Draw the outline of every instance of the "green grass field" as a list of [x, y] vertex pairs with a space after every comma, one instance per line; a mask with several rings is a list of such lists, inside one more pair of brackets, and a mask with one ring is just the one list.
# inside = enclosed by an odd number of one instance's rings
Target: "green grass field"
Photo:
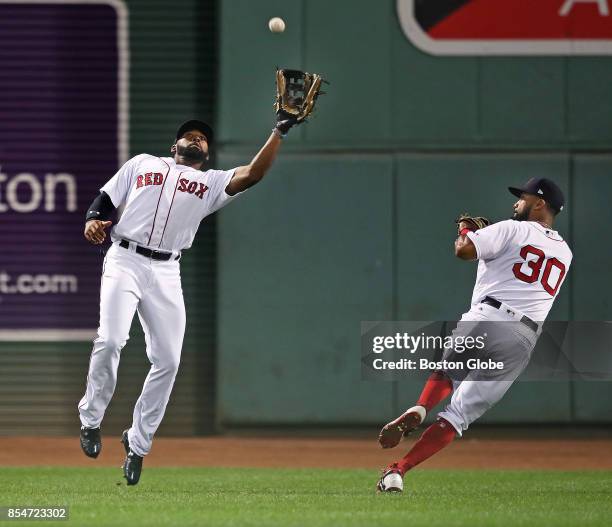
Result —
[[[610, 526], [612, 519], [612, 472], [494, 471], [415, 471], [405, 479], [404, 494], [377, 495], [374, 490], [376, 472], [365, 470], [329, 470], [223, 469], [145, 468], [140, 485], [128, 488], [122, 481], [120, 468], [0, 468], [0, 506], [25, 505], [69, 505], [70, 520], [50, 523], [76, 526], [153, 525], [202, 526], [370, 526], [440, 526], [463, 525], [471, 527], [485, 525]], [[41, 526], [41, 522], [18, 521], [13, 524]]]

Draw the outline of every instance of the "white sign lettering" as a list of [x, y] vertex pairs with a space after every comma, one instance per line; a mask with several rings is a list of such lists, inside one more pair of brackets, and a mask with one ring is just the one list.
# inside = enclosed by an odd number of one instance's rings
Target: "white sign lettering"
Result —
[[[77, 191], [76, 178], [69, 173], [47, 174], [42, 181], [32, 173], [19, 173], [12, 177], [0, 172], [0, 213], [14, 211], [20, 213], [30, 213], [39, 209], [42, 205], [47, 212], [54, 212], [57, 208], [58, 195], [62, 189], [65, 199], [65, 210], [69, 212], [77, 211]], [[22, 192], [25, 186], [28, 192]], [[21, 186], [21, 196], [18, 192]]]

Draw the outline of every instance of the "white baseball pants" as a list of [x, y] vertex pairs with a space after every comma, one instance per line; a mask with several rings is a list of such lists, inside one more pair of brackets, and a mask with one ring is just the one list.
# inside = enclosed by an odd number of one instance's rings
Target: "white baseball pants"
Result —
[[143, 456], [149, 453], [154, 435], [163, 417], [173, 386], [179, 365], [185, 327], [185, 311], [181, 283], [179, 262], [174, 258], [168, 261], [156, 261], [136, 253], [132, 243], [129, 249], [120, 247], [116, 243], [111, 246], [104, 260], [100, 299], [100, 323], [90, 359], [86, 391], [78, 406], [81, 423], [87, 427], [99, 427], [115, 389], [121, 350], [129, 338], [129, 332], [136, 310], [145, 333], [146, 351], [151, 367], [144, 383], [143, 390], [134, 408], [132, 425], [128, 433], [130, 448], [138, 455]]
[[[465, 313], [453, 332], [453, 336], [469, 336], [486, 335], [486, 345], [481, 354], [482, 359], [504, 362], [504, 369], [500, 371], [470, 373], [463, 379], [453, 378], [453, 372], [449, 372], [453, 385], [453, 393], [450, 401], [438, 416], [448, 421], [455, 429], [459, 437], [476, 420], [501, 399], [516, 379], [524, 370], [528, 364], [539, 335], [519, 321], [522, 315], [516, 312], [513, 316], [507, 315], [502, 311], [486, 304], [478, 304]], [[451, 349], [449, 356], [453, 353]]]

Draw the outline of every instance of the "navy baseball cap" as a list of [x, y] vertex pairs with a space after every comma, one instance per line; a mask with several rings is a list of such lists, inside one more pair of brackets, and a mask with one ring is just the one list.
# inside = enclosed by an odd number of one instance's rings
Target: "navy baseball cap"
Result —
[[201, 132], [206, 138], [208, 144], [212, 144], [214, 135], [212, 128], [206, 123], [202, 121], [198, 120], [189, 120], [182, 124], [178, 129], [176, 135], [176, 140], [180, 139], [185, 133], [191, 130], [197, 130]]
[[562, 191], [552, 180], [545, 178], [531, 178], [524, 184], [522, 188], [514, 187], [508, 187], [508, 190], [514, 195], [520, 198], [521, 194], [523, 193], [535, 195], [545, 200], [557, 213], [564, 209], [565, 199]]

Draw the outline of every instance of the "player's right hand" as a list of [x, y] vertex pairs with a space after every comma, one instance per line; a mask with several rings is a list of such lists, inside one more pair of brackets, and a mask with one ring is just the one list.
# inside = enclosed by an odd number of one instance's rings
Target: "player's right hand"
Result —
[[112, 221], [93, 220], [89, 220], [85, 225], [84, 236], [90, 243], [95, 244], [99, 244], [103, 243], [106, 238], [106, 234], [105, 229], [111, 225]]

